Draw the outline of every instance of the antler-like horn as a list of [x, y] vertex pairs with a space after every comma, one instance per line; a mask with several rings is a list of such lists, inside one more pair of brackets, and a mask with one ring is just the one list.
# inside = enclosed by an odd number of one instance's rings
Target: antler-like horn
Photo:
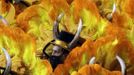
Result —
[[9, 25], [8, 24], [7, 20], [0, 15], [0, 18], [5, 25]]
[[69, 46], [68, 44], [69, 49], [73, 48], [74, 44], [75, 45], [79, 38], [81, 30], [82, 30], [82, 25], [83, 27], [82, 22], [82, 20], [80, 18], [77, 31], [73, 39], [69, 44]]
[[116, 4], [114, 2], [112, 12], [109, 16], [106, 17], [110, 20], [112, 19], [114, 12], [115, 14], [116, 8]]
[[6, 68], [3, 74], [4, 75], [8, 75], [11, 69], [11, 64], [12, 64], [10, 56], [4, 47], [3, 49], [2, 47], [2, 50], [4, 53], [5, 54], [7, 63], [6, 64]]
[[64, 14], [62, 12], [58, 17], [54, 23], [53, 31], [53, 35], [56, 40], [59, 34], [59, 24], [61, 20], [61, 18], [62, 18]]
[[[117, 55], [116, 54], [116, 58], [120, 64], [121, 67], [121, 71], [122, 75], [125, 75], [126, 69], [125, 63], [124, 62], [122, 58], [121, 58]], [[89, 64], [94, 64], [95, 62], [95, 57], [92, 57], [89, 62]]]

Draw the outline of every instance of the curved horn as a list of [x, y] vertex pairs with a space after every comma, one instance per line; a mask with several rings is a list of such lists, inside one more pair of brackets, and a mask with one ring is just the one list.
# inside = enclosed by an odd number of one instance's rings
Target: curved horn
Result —
[[115, 14], [116, 8], [116, 4], [114, 2], [112, 12], [107, 18], [110, 20], [112, 19], [114, 12]]
[[11, 69], [11, 63], [12, 65], [10, 56], [4, 47], [3, 49], [2, 47], [2, 50], [4, 53], [5, 54], [7, 63], [6, 64], [6, 68], [3, 74], [4, 75], [8, 75]]
[[113, 7], [113, 9], [111, 14], [112, 16], [114, 12], [115, 14], [116, 8], [116, 4], [114, 2]]
[[64, 14], [62, 12], [58, 17], [54, 23], [53, 31], [53, 35], [56, 40], [59, 34], [59, 24], [61, 20], [61, 18], [62, 18]]
[[120, 64], [121, 65], [121, 69], [122, 75], [126, 75], [125, 74], [126, 67], [124, 62], [123, 59], [121, 59], [117, 54], [116, 58]]
[[0, 18], [5, 25], [9, 25], [8, 24], [7, 20], [0, 15]]
[[89, 64], [94, 64], [95, 62], [95, 57], [92, 57], [89, 62]]
[[83, 26], [82, 24], [82, 20], [80, 18], [77, 31], [73, 39], [69, 44], [68, 46], [70, 50], [74, 45], [75, 45], [79, 38], [81, 30], [82, 30], [82, 26]]
[[[116, 58], [120, 64], [121, 68], [121, 71], [122, 75], [125, 75], [126, 67], [124, 62], [122, 58], [121, 58], [117, 55], [116, 54]], [[89, 62], [89, 64], [94, 64], [95, 62], [95, 57], [92, 57]]]

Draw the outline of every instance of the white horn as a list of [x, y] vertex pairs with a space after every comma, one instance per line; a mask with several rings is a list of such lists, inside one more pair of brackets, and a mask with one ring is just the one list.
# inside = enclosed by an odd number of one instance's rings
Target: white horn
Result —
[[[123, 59], [121, 59], [117, 54], [116, 58], [120, 64], [121, 68], [121, 71], [122, 75], [125, 75], [126, 67], [124, 62]], [[89, 62], [89, 64], [94, 64], [95, 62], [95, 57], [92, 57]]]
[[4, 52], [6, 59], [7, 63], [6, 64], [6, 68], [3, 75], [8, 75], [11, 69], [11, 64], [12, 64], [10, 56], [6, 50], [5, 48], [2, 48], [3, 53]]
[[108, 20], [112, 20], [113, 16], [113, 15], [116, 11], [116, 4], [114, 2], [113, 7], [111, 14], [110, 14], [107, 16]]
[[83, 23], [82, 25], [82, 20], [80, 18], [77, 31], [72, 41], [70, 42], [68, 46], [70, 50], [74, 45], [75, 45], [79, 38], [80, 34], [80, 33], [82, 29]]
[[89, 62], [89, 64], [94, 64], [95, 62], [95, 57], [92, 57]]
[[116, 57], [119, 63], [120, 63], [122, 75], [126, 75], [125, 74], [126, 67], [124, 62], [123, 59], [122, 59], [117, 55]]
[[58, 17], [54, 23], [53, 31], [53, 35], [56, 40], [59, 34], [59, 24], [61, 20], [61, 19], [64, 15], [62, 12]]

